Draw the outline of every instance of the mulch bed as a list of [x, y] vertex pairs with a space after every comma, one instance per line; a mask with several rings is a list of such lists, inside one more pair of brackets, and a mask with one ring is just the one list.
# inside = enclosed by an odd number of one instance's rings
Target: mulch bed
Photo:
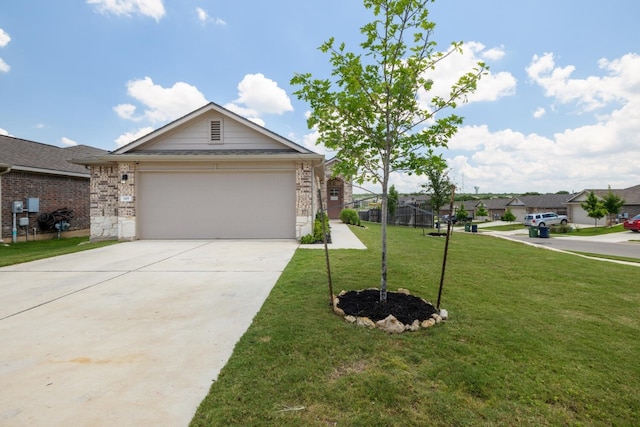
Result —
[[357, 317], [367, 317], [375, 322], [384, 319], [391, 314], [401, 322], [407, 325], [411, 324], [416, 320], [421, 322], [430, 318], [438, 312], [433, 305], [416, 296], [393, 292], [388, 292], [386, 304], [380, 302], [380, 293], [378, 289], [369, 289], [360, 291], [350, 291], [340, 295], [339, 298], [338, 307], [344, 311], [345, 315], [349, 315]]

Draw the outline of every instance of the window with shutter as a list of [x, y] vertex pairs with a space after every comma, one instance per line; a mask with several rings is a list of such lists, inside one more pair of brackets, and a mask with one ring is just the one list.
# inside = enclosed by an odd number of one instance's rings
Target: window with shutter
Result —
[[223, 143], [223, 131], [222, 120], [212, 120], [210, 123], [210, 142], [213, 143]]

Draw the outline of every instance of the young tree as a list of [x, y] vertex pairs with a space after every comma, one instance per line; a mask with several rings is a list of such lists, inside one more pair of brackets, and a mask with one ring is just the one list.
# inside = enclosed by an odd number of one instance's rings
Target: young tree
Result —
[[625, 202], [625, 200], [620, 197], [612, 192], [610, 184], [608, 187], [608, 192], [607, 196], [603, 200], [603, 204], [609, 215], [609, 222], [611, 225], [612, 221], [612, 216], [619, 214], [621, 209]]
[[429, 21], [429, 12], [426, 6], [434, 0], [364, 0], [364, 6], [373, 12], [375, 19], [361, 28], [364, 40], [360, 45], [363, 53], [348, 52], [345, 43], [337, 44], [332, 37], [319, 48], [330, 55], [334, 79], [314, 79], [310, 73], [296, 74], [290, 84], [301, 87], [294, 94], [311, 105], [308, 126], [319, 130], [318, 142], [337, 152], [342, 161], [336, 167], [336, 172], [355, 179], [360, 184], [366, 181], [381, 184], [382, 196], [380, 301], [387, 302], [387, 210], [389, 177], [393, 171], [404, 171], [421, 175], [433, 161], [435, 148], [444, 148], [463, 120], [455, 114], [445, 115], [445, 110], [454, 108], [476, 89], [477, 82], [488, 67], [481, 62], [472, 70], [459, 77], [446, 95], [433, 94], [434, 82], [429, 74], [444, 60], [454, 54], [462, 52], [462, 42], [454, 42], [446, 52], [437, 51], [432, 36], [436, 24]]
[[425, 193], [430, 196], [430, 202], [434, 215], [439, 215], [440, 209], [448, 203], [451, 197], [451, 191], [452, 183], [448, 176], [446, 169], [446, 163], [439, 157], [435, 157], [433, 162], [425, 168], [425, 174], [429, 181], [421, 186], [425, 189]]
[[388, 201], [387, 205], [390, 219], [394, 217], [396, 212], [399, 200], [399, 195], [394, 185], [392, 185], [389, 190]]
[[479, 204], [476, 214], [476, 216], [480, 217], [484, 217], [488, 216], [488, 213], [484, 204], [482, 203]]
[[608, 213], [604, 205], [604, 202], [595, 195], [591, 190], [585, 202], [581, 203], [581, 207], [587, 212], [587, 215], [595, 220], [595, 225], [597, 228], [597, 220], [603, 217]]
[[464, 206], [464, 204], [460, 204], [460, 206], [457, 211], [456, 214], [456, 219], [460, 222], [466, 221], [469, 215], [467, 211]]
[[509, 206], [506, 210], [504, 215], [503, 216], [503, 220], [508, 222], [512, 222], [516, 220], [516, 218], [514, 214], [512, 212], [510, 207]]

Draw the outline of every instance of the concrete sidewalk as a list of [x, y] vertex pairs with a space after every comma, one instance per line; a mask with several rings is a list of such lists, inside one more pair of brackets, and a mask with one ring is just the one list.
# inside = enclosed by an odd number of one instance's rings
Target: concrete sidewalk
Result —
[[246, 330], [299, 245], [295, 240], [271, 241], [135, 241], [38, 261], [0, 268], [0, 426], [186, 426], [230, 356], [236, 343]]
[[[339, 220], [330, 220], [330, 229], [332, 242], [327, 245], [329, 249], [356, 249], [363, 250], [367, 248], [355, 235], [348, 226]], [[324, 244], [301, 244], [299, 248], [306, 249], [324, 249]]]

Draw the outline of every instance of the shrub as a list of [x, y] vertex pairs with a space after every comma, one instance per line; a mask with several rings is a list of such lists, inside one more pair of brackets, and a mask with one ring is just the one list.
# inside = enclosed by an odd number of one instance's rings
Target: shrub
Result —
[[343, 223], [348, 224], [360, 226], [361, 224], [358, 212], [356, 210], [352, 209], [343, 209], [340, 214], [340, 219]]
[[[316, 213], [316, 218], [314, 222], [313, 233], [301, 237], [300, 242], [302, 244], [308, 244], [319, 243], [323, 242], [323, 228], [321, 218], [321, 212]], [[325, 228], [327, 235], [327, 242], [331, 244], [331, 240], [329, 220], [325, 213], [324, 217], [325, 221]]]
[[561, 224], [559, 225], [552, 225], [550, 231], [550, 232], [559, 234], [562, 233], [569, 233], [573, 231], [573, 229], [570, 225], [566, 224]]
[[312, 234], [308, 234], [304, 236], [303, 235], [300, 241], [301, 244], [312, 244], [316, 242], [316, 239], [314, 235]]

